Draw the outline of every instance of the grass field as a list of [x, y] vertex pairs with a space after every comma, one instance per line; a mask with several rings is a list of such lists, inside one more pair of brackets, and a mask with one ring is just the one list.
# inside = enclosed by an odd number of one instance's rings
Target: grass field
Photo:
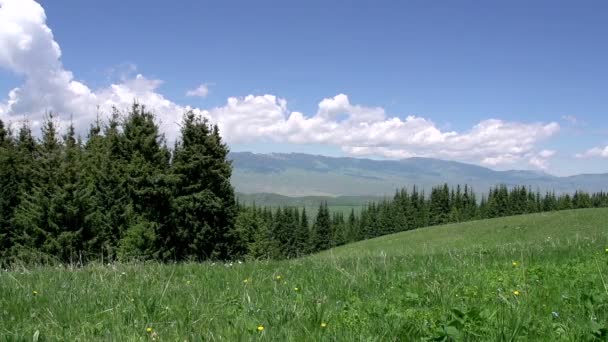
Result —
[[274, 262], [216, 263], [171, 265], [149, 264], [92, 265], [79, 269], [61, 267], [17, 268], [0, 273], [0, 340], [13, 341], [49, 340], [184, 341], [238, 341], [245, 340], [288, 341], [339, 340], [347, 341], [474, 340], [584, 341], [607, 339], [608, 331], [608, 209], [590, 209], [512, 217], [427, 228], [393, 235], [345, 246], [300, 260]]

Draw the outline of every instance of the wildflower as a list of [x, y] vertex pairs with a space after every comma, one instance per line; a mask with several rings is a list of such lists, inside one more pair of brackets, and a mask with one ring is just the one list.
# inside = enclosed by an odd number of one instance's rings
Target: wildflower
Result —
[[187, 283], [185, 284], [190, 285], [191, 283], [191, 281], [189, 280], [185, 282]]
[[257, 327], [257, 329], [260, 333], [261, 332], [264, 330], [264, 326], [262, 325], [261, 325]]
[[281, 278], [281, 275], [277, 275], [276, 278], [276, 280], [281, 280], [282, 276]]
[[515, 268], [516, 267], [518, 266], [518, 262], [514, 261], [513, 260], [512, 264]]
[[243, 280], [243, 283], [246, 284], [250, 282], [252, 280], [249, 278], [247, 278]]
[[295, 287], [294, 290], [295, 291], [297, 292], [301, 290], [297, 287]]
[[326, 328], [327, 327], [327, 323], [323, 322], [320, 324], [321, 328]]
[[606, 247], [605, 252], [608, 253], [608, 248], [607, 249]]
[[32, 290], [32, 295], [36, 296], [37, 294], [38, 296], [38, 293], [35, 289], [33, 292]]
[[146, 330], [147, 333], [152, 333], [153, 332], [153, 328], [151, 327], [147, 327]]
[[519, 296], [520, 294], [521, 293], [517, 290], [514, 290], [513, 293], [515, 296]]

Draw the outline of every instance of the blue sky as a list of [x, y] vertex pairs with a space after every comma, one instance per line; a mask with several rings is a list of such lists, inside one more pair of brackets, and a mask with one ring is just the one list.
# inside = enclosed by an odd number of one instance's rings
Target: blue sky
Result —
[[[488, 160], [483, 154], [467, 155], [461, 151], [445, 151], [433, 141], [434, 146], [378, 141], [360, 153], [340, 140], [287, 136], [293, 133], [257, 133], [246, 139], [227, 139], [234, 150], [275, 151], [298, 151], [334, 155], [352, 155], [378, 158], [417, 155], [473, 162], [499, 169], [543, 167], [545, 171], [560, 175], [587, 172], [608, 172], [608, 158], [602, 156], [603, 147], [608, 146], [608, 30], [608, 2], [513, 1], [503, 2], [458, 1], [446, 2], [412, 1], [181, 1], [174, 3], [163, 1], [46, 1], [39, 1], [46, 14], [46, 22], [61, 50], [62, 70], [71, 71], [74, 79], [95, 93], [141, 74], [147, 80], [163, 80], [152, 90], [177, 105], [199, 108], [203, 111], [226, 106], [228, 97], [271, 94], [286, 101], [287, 115], [294, 110], [310, 118], [318, 112], [320, 100], [346, 93], [350, 106], [382, 107], [387, 120], [395, 116], [405, 121], [408, 115], [424, 118], [440, 131], [464, 134], [484, 120], [495, 119], [508, 123], [559, 125], [559, 130], [548, 133], [524, 146], [505, 146], [508, 163], [486, 162], [504, 156], [493, 149]], [[9, 91], [27, 81], [29, 73], [9, 67], [3, 67], [0, 59], [0, 100], [7, 101]], [[186, 96], [186, 92], [202, 84], [209, 86], [205, 97]], [[582, 158], [574, 157], [593, 148], [597, 149]], [[529, 162], [542, 154], [543, 163]], [[384, 153], [385, 147], [404, 154]], [[479, 141], [481, 145], [493, 145], [493, 141]], [[19, 113], [5, 111], [14, 117]]]

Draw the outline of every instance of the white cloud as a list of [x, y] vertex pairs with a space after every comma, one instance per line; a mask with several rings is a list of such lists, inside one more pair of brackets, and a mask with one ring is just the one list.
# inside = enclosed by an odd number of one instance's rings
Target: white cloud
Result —
[[[61, 63], [61, 50], [46, 23], [45, 12], [40, 5], [30, 0], [0, 0], [0, 66], [25, 77], [24, 84], [12, 90], [4, 103], [0, 102], [0, 119], [16, 122], [26, 114], [28, 119], [35, 124], [40, 121], [46, 111], [53, 110], [68, 119], [71, 114], [78, 130], [83, 133], [96, 116], [97, 106], [107, 112], [112, 105], [125, 109], [136, 99], [158, 114], [162, 128], [170, 141], [178, 135], [178, 123], [185, 111], [191, 109], [218, 124], [228, 143], [245, 143], [259, 141], [300, 144], [323, 144], [337, 146], [349, 155], [400, 158], [416, 156], [435, 157], [475, 162], [490, 165], [506, 165], [526, 160], [535, 167], [546, 167], [546, 160], [552, 156], [551, 151], [536, 152], [538, 143], [558, 133], [560, 126], [556, 123], [522, 123], [493, 119], [483, 120], [471, 128], [460, 132], [440, 129], [433, 121], [423, 117], [412, 115], [402, 118], [388, 115], [383, 108], [352, 104], [347, 94], [341, 94], [319, 101], [317, 112], [310, 115], [288, 110], [287, 101], [274, 95], [229, 97], [225, 105], [205, 110], [176, 104], [157, 92], [162, 82], [139, 75], [121, 80], [102, 89], [92, 90], [76, 79]], [[190, 91], [186, 95], [203, 96], [208, 94], [208, 85], [203, 85]]]
[[537, 169], [545, 170], [549, 168], [549, 161], [557, 152], [553, 150], [543, 150], [537, 153], [530, 153], [525, 156], [528, 160], [528, 164]]
[[85, 131], [97, 115], [97, 106], [107, 113], [112, 105], [124, 110], [136, 100], [147, 105], [151, 109], [157, 112], [163, 128], [169, 136], [175, 136], [178, 130], [174, 122], [180, 122], [183, 112], [190, 107], [179, 106], [155, 91], [162, 81], [148, 79], [141, 75], [131, 79], [125, 79], [108, 87], [94, 91], [81, 82], [75, 79], [72, 73], [64, 68], [61, 62], [61, 49], [54, 39], [52, 31], [46, 24], [46, 16], [43, 8], [36, 2], [29, 0], [0, 0], [0, 67], [24, 77], [25, 83], [10, 91], [6, 103], [0, 103], [0, 119], [14, 123], [26, 118], [35, 126], [39, 125], [45, 113], [49, 111], [59, 113], [65, 122], [72, 117], [76, 127], [81, 133]]
[[316, 115], [308, 116], [298, 112], [289, 112], [285, 100], [271, 95], [257, 96], [250, 95], [242, 98], [230, 98], [225, 106], [203, 111], [205, 115], [218, 124], [229, 141], [237, 143], [245, 143], [262, 139], [279, 142], [328, 144], [338, 146], [346, 153], [359, 156], [380, 156], [390, 158], [402, 158], [415, 156], [438, 157], [479, 162], [490, 165], [512, 164], [532, 155], [536, 158], [532, 165], [537, 166], [553, 155], [554, 151], [544, 150], [537, 154], [535, 149], [538, 142], [554, 135], [559, 131], [559, 125], [555, 123], [521, 123], [492, 119], [482, 121], [466, 132], [442, 131], [430, 120], [415, 116], [409, 116], [404, 119], [396, 117], [387, 117], [382, 108], [352, 105], [346, 94], [340, 94], [332, 98], [327, 98], [320, 101]]
[[202, 97], [204, 98], [208, 96], [209, 92], [209, 84], [201, 84], [200, 86], [194, 89], [186, 91], [186, 96], [195, 97]]
[[581, 153], [574, 155], [578, 158], [593, 158], [597, 157], [604, 158], [608, 158], [608, 145], [605, 147], [595, 147], [588, 150], [582, 153]]
[[539, 156], [542, 158], [548, 158], [553, 157], [556, 153], [556, 151], [552, 150], [543, 150], [539, 152]]

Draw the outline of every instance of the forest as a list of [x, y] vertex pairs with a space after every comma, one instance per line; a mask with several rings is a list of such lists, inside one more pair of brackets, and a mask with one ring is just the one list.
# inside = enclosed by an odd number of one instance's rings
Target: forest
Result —
[[27, 121], [14, 130], [0, 121], [0, 258], [3, 265], [19, 262], [84, 264], [91, 261], [135, 260], [184, 261], [296, 258], [347, 243], [426, 226], [522, 214], [578, 208], [608, 207], [608, 193], [600, 192], [591, 194], [581, 191], [570, 194], [541, 193], [525, 186], [498, 185], [479, 198], [468, 184], [451, 188], [444, 184], [426, 191], [418, 188], [397, 190], [392, 198], [370, 203], [359, 213], [331, 212], [326, 203], [322, 203], [315, 217], [310, 217], [304, 208], [290, 207], [273, 208], [239, 204], [230, 180], [232, 170], [227, 146], [222, 140], [218, 127], [191, 112], [185, 114], [181, 123], [181, 134], [173, 146], [169, 148], [152, 112], [136, 102], [126, 114], [115, 109], [108, 120], [94, 122], [84, 139], [76, 135], [73, 124], [62, 134], [55, 116], [49, 113], [37, 138]]

